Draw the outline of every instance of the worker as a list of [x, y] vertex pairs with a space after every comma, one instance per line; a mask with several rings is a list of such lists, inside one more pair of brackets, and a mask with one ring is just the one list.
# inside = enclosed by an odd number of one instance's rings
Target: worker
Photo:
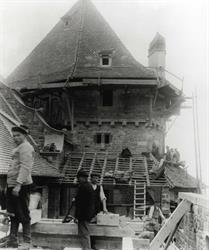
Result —
[[7, 177], [7, 192], [6, 196], [7, 202], [7, 212], [14, 214], [14, 217], [11, 217], [11, 224], [10, 233], [8, 241], [8, 247], [14, 248], [18, 248], [18, 238], [17, 238], [19, 223], [21, 223], [23, 228], [23, 244], [18, 249], [29, 249], [31, 243], [30, 220], [29, 204], [30, 190], [32, 182], [31, 174], [34, 161], [34, 149], [32, 145], [28, 142], [26, 138], [29, 133], [29, 129], [23, 125], [19, 125], [21, 126], [12, 127], [12, 133], [14, 141], [17, 146], [12, 153], [12, 161], [9, 167]]
[[123, 158], [128, 158], [132, 157], [131, 151], [130, 151], [128, 147], [123, 147], [121, 154], [120, 152], [120, 157]]
[[171, 161], [171, 152], [169, 146], [166, 146], [166, 161]]
[[89, 228], [89, 224], [92, 219], [94, 216], [95, 208], [94, 195], [94, 191], [91, 184], [88, 181], [88, 174], [83, 170], [79, 170], [77, 174], [78, 185], [78, 189], [77, 194], [75, 200], [75, 218], [77, 219], [78, 223], [78, 232], [83, 250], [90, 250], [91, 248], [91, 242]]
[[91, 176], [91, 184], [94, 191], [95, 210], [95, 213], [94, 211], [95, 217], [99, 212], [103, 211], [104, 213], [108, 213], [108, 211], [106, 205], [106, 197], [104, 193], [104, 191], [102, 185], [98, 185], [99, 181], [99, 177], [101, 177], [96, 173], [92, 173]]

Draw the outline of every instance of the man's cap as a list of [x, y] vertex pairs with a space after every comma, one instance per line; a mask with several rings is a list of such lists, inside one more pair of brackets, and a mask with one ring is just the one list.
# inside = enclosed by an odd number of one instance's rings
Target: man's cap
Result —
[[12, 132], [19, 132], [25, 135], [28, 135], [29, 133], [29, 128], [27, 126], [23, 125], [18, 125], [20, 126], [16, 126], [12, 127], [11, 131], [12, 129]]
[[96, 177], [100, 177], [101, 176], [97, 173], [94, 173], [94, 171], [91, 175], [91, 177], [98, 176]]
[[88, 175], [85, 170], [79, 170], [77, 173], [77, 177], [88, 177]]

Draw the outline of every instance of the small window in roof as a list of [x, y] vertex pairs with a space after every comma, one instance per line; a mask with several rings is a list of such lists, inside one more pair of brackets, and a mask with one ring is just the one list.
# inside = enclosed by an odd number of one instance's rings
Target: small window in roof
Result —
[[109, 66], [110, 64], [110, 57], [108, 56], [102, 56], [102, 66]]
[[70, 18], [72, 17], [66, 16], [65, 16], [60, 19], [63, 21], [64, 25], [64, 27], [68, 27], [70, 24], [72, 19]]
[[104, 67], [108, 67], [112, 66], [112, 59], [113, 49], [109, 50], [104, 50], [99, 52], [100, 60], [100, 66]]

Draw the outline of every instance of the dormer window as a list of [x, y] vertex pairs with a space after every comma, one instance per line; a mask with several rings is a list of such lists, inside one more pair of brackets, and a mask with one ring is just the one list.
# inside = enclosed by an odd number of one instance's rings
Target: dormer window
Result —
[[99, 52], [100, 60], [100, 66], [103, 67], [111, 67], [112, 65], [112, 59], [113, 49], [109, 50], [104, 50]]
[[111, 59], [110, 55], [102, 55], [100, 59], [100, 65], [106, 67], [110, 67], [112, 63], [112, 57]]
[[66, 27], [67, 29], [70, 25], [72, 20], [70, 16], [65, 16], [60, 19], [63, 21], [65, 29]]
[[69, 20], [66, 20], [64, 25], [65, 25], [66, 28], [69, 24]]

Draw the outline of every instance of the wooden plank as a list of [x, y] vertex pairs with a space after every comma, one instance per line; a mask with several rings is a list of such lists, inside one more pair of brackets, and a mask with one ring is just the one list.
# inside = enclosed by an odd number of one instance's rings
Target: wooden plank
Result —
[[42, 208], [42, 218], [48, 218], [48, 203], [49, 193], [48, 186], [44, 186], [42, 190], [42, 196], [41, 200]]
[[[78, 235], [55, 235], [32, 233], [33, 243], [33, 245], [42, 247], [46, 250], [58, 249], [60, 250], [66, 248], [78, 249], [80, 248], [81, 250], [81, 245], [80, 240]], [[96, 237], [96, 248], [98, 249], [115, 250], [122, 249], [122, 238], [120, 237]]]
[[206, 208], [209, 209], [209, 199], [205, 196], [200, 194], [192, 193], [188, 193], [180, 192], [179, 194], [179, 198], [184, 199], [185, 199], [196, 205], [198, 205]]
[[88, 180], [90, 181], [90, 178], [94, 168], [97, 155], [97, 153], [94, 153], [94, 154], [91, 164], [89, 172]]
[[[59, 220], [47, 220], [45, 219], [35, 224], [31, 227], [31, 231], [34, 233], [48, 234], [53, 235], [77, 235], [78, 233], [77, 224], [73, 223], [68, 223], [64, 224]], [[91, 224], [89, 225], [90, 233], [91, 235], [98, 236], [118, 237], [122, 237], [129, 236], [131, 237], [135, 235], [135, 232], [129, 227], [125, 227], [123, 228], [119, 226], [120, 227], [110, 226], [100, 226], [95, 224]]]
[[[83, 162], [85, 158], [85, 152], [84, 152], [80, 161], [77, 171], [78, 172], [82, 167]], [[75, 175], [74, 182], [75, 184], [76, 182], [76, 177]]]
[[105, 171], [107, 164], [108, 152], [107, 152], [104, 159], [102, 170], [100, 181], [100, 186], [102, 184], [105, 172]]
[[148, 186], [150, 186], [150, 181], [148, 168], [147, 161], [146, 157], [144, 157], [144, 164], [145, 168], [146, 180]]
[[[155, 86], [157, 85], [157, 81], [155, 79], [151, 80], [143, 79], [144, 80], [138, 79], [106, 79], [102, 79], [100, 80], [101, 84], [121, 85], [125, 84], [128, 85], [148, 85]], [[86, 84], [98, 84], [98, 79], [83, 79], [83, 83]]]
[[163, 244], [165, 240], [169, 235], [175, 228], [177, 224], [181, 219], [186, 212], [190, 210], [191, 204], [192, 203], [186, 200], [182, 200], [181, 202], [171, 215], [167, 221], [162, 227], [155, 237], [151, 242], [149, 250], [153, 250], [160, 249], [161, 245]]

